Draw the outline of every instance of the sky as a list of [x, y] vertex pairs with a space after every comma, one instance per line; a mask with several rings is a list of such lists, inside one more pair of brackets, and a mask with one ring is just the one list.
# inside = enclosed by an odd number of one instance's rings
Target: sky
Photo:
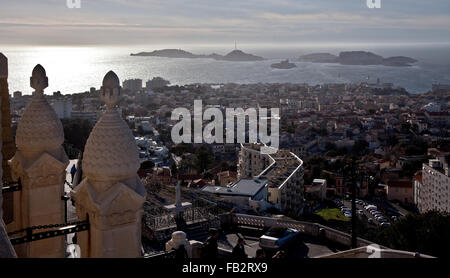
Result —
[[234, 44], [234, 40], [244, 44], [317, 44], [362, 43], [387, 44], [450, 43], [450, 0], [381, 0], [381, 9], [369, 9], [366, 4], [366, 0], [177, 0], [81, 0], [81, 8], [68, 8], [65, 0], [0, 0], [0, 45], [112, 45], [185, 44]]

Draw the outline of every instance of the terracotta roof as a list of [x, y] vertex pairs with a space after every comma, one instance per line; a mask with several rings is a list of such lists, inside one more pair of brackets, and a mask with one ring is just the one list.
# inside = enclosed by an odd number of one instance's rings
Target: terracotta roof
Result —
[[237, 173], [233, 171], [224, 171], [217, 174], [219, 175], [217, 176], [222, 177], [231, 177], [235, 178], [237, 177]]
[[421, 184], [422, 182], [422, 173], [416, 173], [418, 174], [414, 175], [414, 179], [418, 180]]
[[388, 181], [387, 185], [390, 187], [408, 188], [412, 188], [412, 181], [406, 180], [391, 180], [393, 181]]

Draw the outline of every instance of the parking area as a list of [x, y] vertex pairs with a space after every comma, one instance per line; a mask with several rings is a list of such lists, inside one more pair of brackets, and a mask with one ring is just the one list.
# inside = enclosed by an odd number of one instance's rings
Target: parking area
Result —
[[[365, 219], [369, 225], [385, 226], [389, 226], [392, 222], [397, 220], [400, 217], [404, 216], [404, 213], [389, 205], [380, 201], [376, 202], [373, 201], [356, 199], [356, 204], [357, 214], [360, 219]], [[347, 218], [351, 218], [351, 200], [346, 200], [337, 198], [334, 201], [335, 204]]]

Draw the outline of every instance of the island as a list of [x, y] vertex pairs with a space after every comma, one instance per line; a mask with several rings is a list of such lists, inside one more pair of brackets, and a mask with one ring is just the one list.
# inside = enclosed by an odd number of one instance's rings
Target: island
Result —
[[209, 58], [217, 60], [228, 61], [235, 61], [239, 62], [244, 61], [259, 61], [264, 60], [264, 58], [256, 55], [246, 53], [240, 50], [236, 49], [232, 51], [225, 55], [221, 55], [216, 53], [213, 53], [208, 55], [194, 54], [190, 52], [179, 49], [163, 49], [161, 50], [155, 50], [151, 52], [142, 52], [134, 54], [129, 54], [132, 56], [152, 56], [156, 57], [177, 58], [190, 58], [188, 59], [197, 58]]
[[282, 61], [278, 63], [271, 64], [271, 67], [277, 69], [290, 69], [296, 67], [295, 63], [289, 63], [289, 60], [285, 60], [283, 61]]
[[344, 65], [379, 65], [399, 67], [407, 67], [418, 61], [409, 57], [401, 56], [397, 56], [386, 58], [371, 52], [359, 51], [347, 51], [345, 52], [341, 52], [338, 56], [328, 53], [316, 53], [300, 56], [298, 60], [302, 62], [323, 63], [336, 63]]
[[335, 63], [338, 57], [334, 55], [327, 53], [315, 53], [311, 54], [300, 56], [298, 60], [302, 62], [324, 63]]

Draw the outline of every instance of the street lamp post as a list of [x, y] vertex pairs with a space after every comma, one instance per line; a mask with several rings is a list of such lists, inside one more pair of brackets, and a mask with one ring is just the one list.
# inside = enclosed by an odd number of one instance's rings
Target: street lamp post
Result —
[[356, 216], [357, 218], [356, 211], [356, 182], [353, 176], [352, 179], [352, 220], [351, 218], [352, 224], [352, 237], [351, 241], [352, 249], [356, 248], [357, 246], [357, 242], [356, 223]]
[[351, 203], [352, 209], [351, 207], [352, 212], [351, 223], [351, 248], [353, 249], [357, 247], [357, 229], [356, 220], [357, 216], [356, 211], [356, 176], [357, 174], [354, 160], [352, 158], [352, 162], [351, 165], [346, 166], [346, 169], [344, 169], [346, 175], [351, 188]]

